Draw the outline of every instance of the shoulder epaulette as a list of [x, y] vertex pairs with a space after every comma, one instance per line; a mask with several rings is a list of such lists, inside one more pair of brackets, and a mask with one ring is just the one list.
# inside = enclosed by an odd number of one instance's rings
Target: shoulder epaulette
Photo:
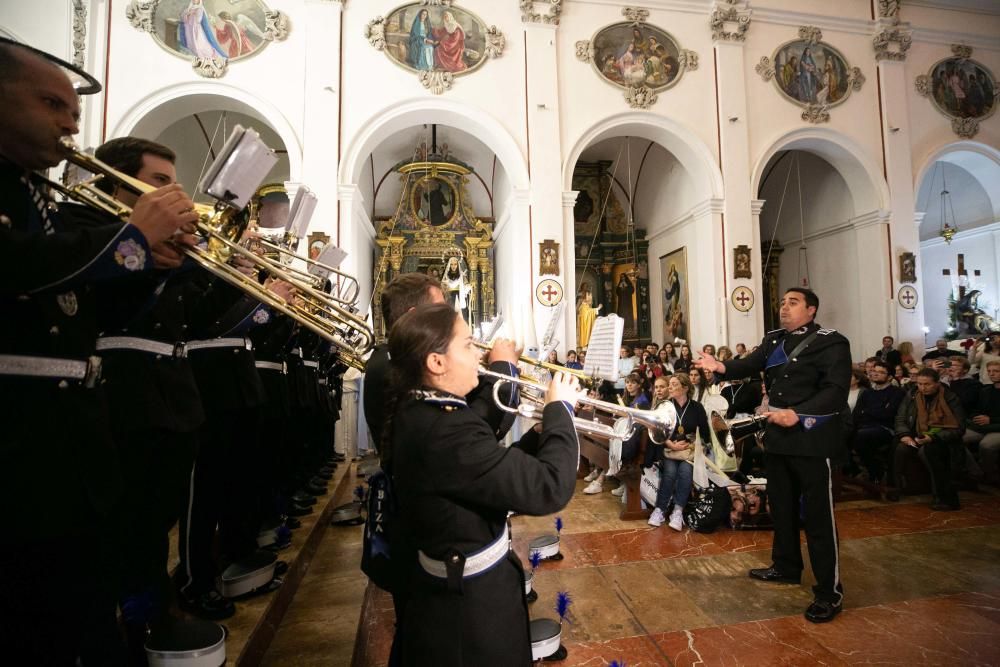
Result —
[[836, 333], [836, 329], [820, 328], [815, 332], [819, 335], [828, 335], [832, 333]]
[[773, 334], [782, 333], [787, 333], [785, 329], [784, 328], [780, 328], [778, 329], [766, 332], [765, 336], [769, 336]]

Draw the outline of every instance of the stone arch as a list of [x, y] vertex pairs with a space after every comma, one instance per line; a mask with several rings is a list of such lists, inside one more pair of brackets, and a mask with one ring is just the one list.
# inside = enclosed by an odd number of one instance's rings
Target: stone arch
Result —
[[1000, 150], [979, 142], [964, 140], [946, 144], [931, 152], [917, 171], [914, 183], [914, 193], [919, 193], [926, 178], [930, 177], [934, 164], [939, 161], [952, 163], [970, 173], [982, 186], [990, 200], [995, 218], [1000, 220]]
[[140, 134], [147, 136], [157, 136], [180, 118], [197, 113], [213, 110], [237, 112], [258, 119], [275, 131], [282, 140], [288, 156], [291, 182], [301, 180], [303, 158], [301, 142], [293, 127], [275, 106], [237, 87], [213, 81], [180, 83], [164, 88], [144, 98], [131, 107], [116, 123], [111, 132], [112, 137]]

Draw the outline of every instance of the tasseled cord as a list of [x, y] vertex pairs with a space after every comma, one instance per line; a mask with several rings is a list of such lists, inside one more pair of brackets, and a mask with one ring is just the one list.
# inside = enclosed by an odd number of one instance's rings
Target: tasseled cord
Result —
[[561, 531], [563, 527], [563, 522], [561, 518], [562, 517], [556, 517], [555, 522], [555, 527], [558, 535]]
[[617, 660], [613, 660], [610, 664], [609, 667], [626, 667], [626, 663], [622, 661], [623, 662], [621, 662]]
[[354, 495], [358, 502], [364, 502], [365, 498], [365, 490], [362, 485], [358, 485], [354, 490]]
[[534, 550], [529, 555], [529, 560], [531, 567], [533, 573], [536, 570], [542, 559], [540, 551]]

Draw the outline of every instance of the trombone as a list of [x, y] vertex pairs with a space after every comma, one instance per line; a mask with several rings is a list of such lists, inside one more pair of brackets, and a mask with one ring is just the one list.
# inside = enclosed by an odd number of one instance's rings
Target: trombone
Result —
[[[560, 372], [571, 375], [577, 378], [582, 386], [590, 390], [600, 383], [600, 378], [588, 375], [585, 371], [577, 369], [572, 369], [542, 361], [534, 359], [525, 355], [521, 355], [518, 359], [519, 361], [548, 371], [552, 373]], [[492, 350], [491, 345], [473, 340], [473, 344], [481, 349], [488, 351]]]
[[[578, 403], [617, 417], [613, 426], [574, 416], [574, 421], [577, 431], [601, 440], [621, 439], [626, 440], [633, 436], [637, 428], [647, 428], [654, 442], [662, 442], [673, 429], [677, 421], [677, 415], [671, 403], [665, 401], [657, 410], [651, 411], [631, 408], [585, 396], [579, 396]], [[548, 389], [546, 385], [539, 383], [485, 369], [479, 369], [480, 375], [494, 379], [493, 392], [494, 401], [502, 411], [528, 418], [541, 419], [542, 413], [541, 398]], [[528, 399], [519, 403], [516, 407], [509, 406], [500, 397], [499, 392], [505, 383], [517, 385], [522, 389], [521, 396]]]
[[[278, 262], [254, 253], [239, 243], [247, 224], [247, 218], [234, 208], [220, 201], [214, 205], [196, 204], [195, 211], [200, 215], [195, 228], [207, 243], [181, 249], [183, 253], [209, 272], [264, 304], [283, 313], [337, 347], [341, 361], [360, 370], [364, 368], [363, 356], [374, 347], [374, 335], [366, 322], [343, 307], [327, 295], [294, 275]], [[68, 152], [67, 161], [95, 175], [72, 185], [64, 185], [46, 178], [48, 185], [68, 198], [110, 214], [125, 222], [129, 220], [133, 209], [95, 186], [101, 180], [130, 190], [140, 195], [155, 190], [153, 186], [122, 173], [94, 157], [81, 152], [69, 138], [63, 138], [61, 142]], [[293, 285], [298, 293], [293, 303], [288, 303], [267, 289], [255, 279], [244, 274], [228, 263], [237, 254], [250, 261], [258, 271]]]

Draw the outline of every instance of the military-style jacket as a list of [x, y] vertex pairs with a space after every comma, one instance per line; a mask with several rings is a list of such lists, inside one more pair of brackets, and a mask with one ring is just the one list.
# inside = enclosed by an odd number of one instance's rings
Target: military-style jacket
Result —
[[[843, 445], [843, 434], [840, 413], [846, 409], [851, 375], [850, 345], [846, 338], [834, 330], [821, 328], [817, 323], [813, 322], [792, 332], [781, 329], [767, 333], [758, 347], [744, 359], [731, 359], [725, 362], [726, 370], [724, 377], [730, 379], [752, 376], [764, 371], [770, 407], [775, 409], [790, 408], [798, 414], [800, 422], [790, 427], [783, 427], [769, 422], [765, 434], [765, 448], [771, 453], [828, 458], [834, 456]], [[800, 342], [814, 332], [818, 333], [810, 344], [792, 359], [788, 358]]]

